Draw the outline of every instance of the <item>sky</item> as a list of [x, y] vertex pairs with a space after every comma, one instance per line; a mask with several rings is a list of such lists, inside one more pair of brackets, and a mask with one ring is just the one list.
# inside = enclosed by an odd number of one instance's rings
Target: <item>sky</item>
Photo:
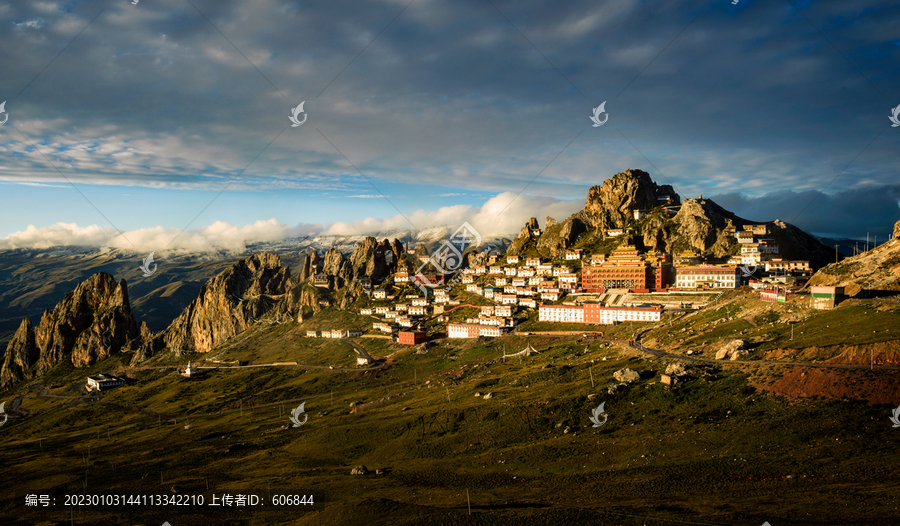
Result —
[[582, 208], [589, 188], [628, 168], [646, 170], [657, 184], [671, 184], [683, 198], [705, 197], [754, 222], [781, 219], [822, 237], [865, 238], [867, 232], [885, 239], [900, 216], [900, 129], [889, 119], [900, 104], [900, 7], [899, 3], [783, 0], [645, 1], [371, 0], [310, 2], [275, 0], [0, 1], [0, 121], [0, 248], [93, 245], [150, 250], [226, 247], [312, 234], [363, 234], [401, 228], [424, 229], [468, 221], [483, 235], [515, 235], [529, 217], [564, 219]]

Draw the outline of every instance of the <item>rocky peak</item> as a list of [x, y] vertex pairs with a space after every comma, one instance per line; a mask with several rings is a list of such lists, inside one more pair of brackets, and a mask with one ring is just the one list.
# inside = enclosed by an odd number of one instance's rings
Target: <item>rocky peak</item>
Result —
[[580, 218], [589, 226], [603, 228], [623, 228], [632, 217], [634, 209], [649, 210], [665, 202], [664, 197], [670, 197], [672, 204], [678, 204], [680, 199], [678, 195], [670, 185], [657, 185], [646, 172], [638, 169], [629, 169], [616, 174], [601, 185], [591, 187], [587, 195], [585, 208], [579, 213]]
[[545, 230], [553, 227], [557, 225], [558, 225], [558, 221], [555, 219], [549, 216], [547, 216], [545, 224]]
[[324, 255], [324, 262], [322, 272], [327, 275], [332, 276], [340, 276], [341, 266], [344, 260], [343, 254], [338, 250], [334, 248], [330, 248]]
[[527, 238], [536, 237], [531, 233], [536, 230], [540, 230], [539, 224], [536, 218], [532, 216], [526, 223], [520, 231], [518, 238]]
[[30, 367], [38, 375], [45, 373], [62, 360], [68, 359], [77, 367], [88, 366], [121, 350], [128, 341], [139, 336], [137, 325], [131, 311], [126, 282], [122, 280], [118, 282], [108, 273], [99, 272], [81, 283], [51, 310], [45, 310], [37, 327], [33, 328], [29, 319], [24, 319], [9, 345], [0, 374], [0, 383], [7, 385], [31, 376]]
[[37, 361], [39, 357], [39, 351], [35, 343], [35, 335], [30, 318], [24, 317], [19, 327], [7, 347], [0, 375], [0, 387], [7, 387], [14, 383], [31, 377], [30, 369]]
[[897, 240], [895, 239], [900, 239], [900, 220], [899, 220], [895, 223], [892, 238], [892, 239]]
[[290, 286], [290, 270], [282, 266], [278, 254], [260, 253], [245, 258], [215, 276], [204, 284], [197, 298], [164, 331], [165, 346], [176, 351], [208, 352], [221, 342], [247, 329], [258, 318], [271, 308], [272, 296], [284, 295]]

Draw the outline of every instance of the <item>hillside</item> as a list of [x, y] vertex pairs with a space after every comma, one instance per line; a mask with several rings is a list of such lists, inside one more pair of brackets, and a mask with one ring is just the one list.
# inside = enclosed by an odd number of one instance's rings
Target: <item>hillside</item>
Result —
[[849, 295], [855, 295], [863, 289], [871, 291], [900, 291], [900, 226], [900, 220], [894, 226], [892, 239], [868, 251], [845, 259], [837, 263], [830, 264], [819, 270], [810, 280], [809, 285], [832, 286], [845, 287], [845, 293]]
[[[777, 364], [808, 352], [813, 340], [793, 348], [778, 340], [783, 356], [764, 355], [776, 363], [700, 362], [648, 355], [626, 346], [632, 326], [606, 327], [599, 338], [584, 339], [582, 334], [526, 337], [513, 334], [489, 341], [440, 339], [427, 348], [402, 346], [374, 337], [354, 340], [388, 367], [363, 371], [355, 366], [354, 350], [344, 341], [305, 338], [306, 330], [353, 324], [347, 311], [326, 307], [309, 320], [271, 326], [261, 322], [224, 342], [213, 353], [159, 354], [137, 367], [128, 367], [128, 355], [113, 355], [78, 371], [62, 361], [40, 380], [20, 384], [12, 395], [24, 397], [3, 431], [0, 455], [7, 480], [20, 480], [58, 497], [75, 492], [187, 495], [257, 494], [267, 505], [251, 509], [184, 506], [81, 506], [72, 517], [78, 524], [195, 524], [286, 525], [366, 523], [398, 525], [479, 524], [763, 524], [861, 524], [885, 526], [898, 523], [900, 472], [889, 415], [900, 389], [895, 370], [824, 370]], [[665, 334], [693, 334], [673, 349], [703, 348], [705, 339], [728, 337], [743, 329], [710, 322], [726, 317], [752, 316], [764, 340], [773, 339], [767, 320], [782, 309], [820, 339], [838, 341], [847, 334], [837, 325], [858, 315], [840, 308], [828, 313], [810, 312], [801, 305], [765, 305], [736, 293], [718, 306], [646, 327], [645, 344]], [[67, 523], [70, 509], [22, 508], [20, 491], [0, 495], [0, 515], [11, 525]], [[128, 376], [130, 385], [88, 398], [77, 392], [85, 376], [107, 370]], [[210, 367], [246, 363], [255, 367], [206, 369], [190, 380], [172, 373], [190, 359]], [[313, 505], [274, 506], [269, 499], [278, 494], [314, 495]], [[615, 372], [627, 367], [642, 372], [642, 378], [612, 392]], [[660, 374], [674, 368], [689, 373], [675, 389], [659, 384]], [[303, 401], [309, 420], [293, 429], [287, 417]], [[503, 361], [502, 356], [531, 344], [540, 354]], [[594, 428], [588, 417], [603, 402], [608, 421]], [[896, 345], [896, 335], [878, 332], [871, 343]], [[895, 313], [866, 308], [868, 314], [889, 323]], [[350, 475], [359, 464], [367, 467], [367, 475]]]

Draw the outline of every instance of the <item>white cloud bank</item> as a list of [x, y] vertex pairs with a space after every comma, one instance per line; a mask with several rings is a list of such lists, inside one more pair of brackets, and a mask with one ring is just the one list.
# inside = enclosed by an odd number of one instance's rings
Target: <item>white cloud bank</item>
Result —
[[583, 200], [561, 201], [553, 198], [516, 196], [514, 192], [504, 192], [489, 199], [481, 206], [458, 205], [443, 207], [435, 211], [418, 210], [406, 216], [400, 214], [383, 219], [369, 218], [348, 222], [339, 222], [328, 225], [303, 223], [295, 226], [279, 223], [276, 219], [260, 220], [242, 227], [218, 220], [207, 226], [182, 232], [178, 229], [159, 226], [128, 231], [120, 233], [111, 227], [93, 225], [81, 227], [73, 223], [60, 223], [40, 228], [30, 225], [25, 229], [0, 239], [0, 249], [43, 249], [59, 246], [87, 246], [106, 247], [143, 252], [172, 250], [182, 252], [202, 252], [223, 250], [239, 252], [245, 250], [248, 244], [278, 241], [287, 238], [320, 235], [355, 236], [410, 229], [424, 229], [445, 226], [455, 228], [467, 221], [483, 236], [515, 236], [530, 217], [537, 217], [542, 226], [548, 215], [561, 221], [583, 207]]

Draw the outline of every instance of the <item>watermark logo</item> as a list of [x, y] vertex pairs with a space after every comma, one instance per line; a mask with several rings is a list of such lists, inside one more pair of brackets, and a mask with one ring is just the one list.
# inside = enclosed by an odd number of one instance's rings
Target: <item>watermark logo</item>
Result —
[[734, 5], [738, 4], [739, 0], [735, 0], [731, 3]]
[[140, 0], [134, 0], [132, 3], [132, 5], [137, 5], [139, 1]]
[[900, 127], [900, 105], [896, 106], [898, 107], [892, 109], [892, 115], [888, 118], [893, 122], [892, 127]]
[[748, 277], [754, 275], [758, 267], [755, 265], [749, 265], [745, 264], [740, 267], [743, 277]]
[[[302, 101], [297, 107], [292, 110], [292, 115], [288, 118], [294, 123], [290, 126], [294, 127], [298, 127], [305, 123], [307, 119], [307, 115], [304, 111], [304, 107], [305, 101]], [[303, 112], [303, 121], [298, 120], [298, 116]]]
[[[157, 270], [157, 266], [154, 262], [153, 256], [155, 252], [154, 250], [148, 257], [143, 260], [143, 265], [139, 267], [144, 273], [143, 276], [148, 277], [152, 275]], [[149, 264], [153, 264], [153, 269], [149, 270]]]
[[593, 109], [593, 115], [589, 118], [594, 122], [593, 127], [598, 127], [603, 125], [608, 119], [608, 112], [603, 121], [599, 121], [599, 115], [605, 112], [605, 106], [606, 100], [597, 107]]
[[0, 422], [0, 426], [1, 426], [7, 422], [8, 417], [4, 409], [5, 402], [1, 402], [3, 403], [0, 403], [0, 415], [2, 415], [4, 421]]
[[[889, 419], [895, 424], [891, 427], [900, 427], [900, 406], [897, 407], [897, 408], [893, 410], [893, 416]], [[0, 409], [2, 409], [2, 404], [0, 404]]]
[[[605, 401], [596, 408], [592, 409], [592, 416], [588, 418], [593, 422], [593, 427], [599, 427], [606, 423], [608, 416], [604, 411]], [[603, 416], [603, 421], [601, 422], [598, 417]]]
[[8, 113], [6, 113], [5, 109], [5, 105], [6, 101], [2, 102], [4, 103], [0, 103], [0, 113], [4, 113], [5, 114], [4, 118], [2, 122], [0, 122], [0, 126], [4, 125], [7, 122], [8, 118]]
[[[462, 264], [464, 255], [469, 246], [479, 247], [482, 241], [481, 236], [467, 221], [451, 235], [449, 240], [444, 242], [430, 257], [427, 261], [423, 262], [417, 270], [415, 276], [416, 282], [423, 293], [427, 296], [427, 291], [425, 287], [434, 288], [445, 284], [445, 276], [458, 270]], [[441, 276], [437, 283], [432, 283], [421, 271], [429, 264], [433, 266]]]
[[[306, 423], [308, 416], [304, 411], [305, 401], [296, 408], [292, 410], [289, 420], [293, 423], [293, 427], [299, 427]], [[299, 421], [299, 417], [301, 414], [305, 417], [302, 422]]]

